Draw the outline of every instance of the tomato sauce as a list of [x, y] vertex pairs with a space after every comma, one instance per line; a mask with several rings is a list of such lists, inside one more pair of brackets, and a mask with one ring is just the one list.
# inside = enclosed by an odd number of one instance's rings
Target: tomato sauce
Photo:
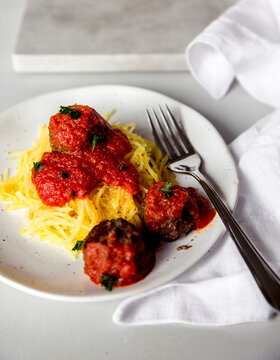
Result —
[[198, 216], [194, 218], [194, 229], [197, 230], [203, 229], [205, 227], [212, 221], [216, 214], [215, 210], [207, 199], [198, 193], [195, 188], [189, 187], [187, 189], [190, 197], [193, 198], [197, 205], [199, 212]]
[[138, 173], [135, 167], [123, 157], [133, 150], [128, 139], [122, 131], [114, 128], [93, 109], [87, 106], [75, 105], [67, 107], [61, 107], [63, 111], [51, 116], [49, 125], [50, 143], [53, 151], [44, 153], [36, 169], [32, 169], [32, 180], [35, 185], [38, 194], [44, 204], [51, 206], [62, 206], [74, 197], [83, 198], [99, 183], [103, 182], [113, 185], [122, 187], [132, 194], [137, 194], [140, 190]]
[[211, 205], [208, 200], [198, 193], [194, 188], [190, 187], [185, 188], [178, 185], [172, 185], [169, 190], [170, 192], [170, 197], [167, 197], [163, 190], [166, 183], [160, 182], [149, 188], [145, 202], [145, 221], [148, 229], [155, 232], [159, 229], [161, 224], [165, 222], [169, 218], [178, 218], [182, 216], [183, 209], [187, 210], [194, 220], [194, 230], [198, 230], [207, 226], [215, 216], [216, 212]]
[[98, 285], [102, 285], [102, 279], [105, 274], [115, 278], [114, 286], [126, 286], [141, 280], [152, 270], [155, 262], [155, 253], [148, 250], [140, 234], [133, 225], [122, 219], [115, 219], [110, 221], [108, 220], [102, 222], [93, 228], [84, 241], [83, 247], [84, 269], [85, 273], [89, 276], [91, 281]]
[[105, 139], [107, 138], [109, 125], [96, 111], [88, 106], [74, 104], [74, 106], [64, 107], [65, 111], [60, 112], [50, 117], [49, 125], [50, 143], [53, 150], [57, 150], [65, 152], [73, 152], [78, 150], [82, 150], [88, 147], [92, 136], [95, 134]]
[[[146, 268], [141, 269], [137, 268], [135, 260], [139, 254], [144, 255], [144, 243], [142, 241], [137, 244], [129, 244], [110, 246], [99, 243], [90, 243], [87, 248], [87, 256], [85, 259], [85, 266], [84, 268], [85, 272], [95, 284], [100, 285], [103, 273], [109, 273], [117, 278], [118, 280], [115, 286], [126, 286], [139, 281], [146, 276], [147, 272]], [[143, 264], [147, 263], [147, 254], [145, 259], [143, 258]], [[148, 269], [152, 268], [153, 263], [148, 265]], [[141, 250], [140, 247], [143, 247]]]

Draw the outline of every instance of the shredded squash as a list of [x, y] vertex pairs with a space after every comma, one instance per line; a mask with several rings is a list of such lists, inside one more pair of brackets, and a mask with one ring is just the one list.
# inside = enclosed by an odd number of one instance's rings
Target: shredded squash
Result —
[[[44, 205], [38, 196], [34, 185], [31, 180], [31, 171], [34, 162], [38, 161], [46, 151], [51, 151], [47, 126], [42, 125], [40, 129], [39, 138], [28, 151], [13, 151], [11, 161], [17, 161], [17, 167], [15, 176], [9, 177], [8, 169], [5, 170], [0, 182], [0, 198], [10, 204], [4, 209], [8, 211], [26, 208], [26, 215], [25, 220], [27, 225], [19, 233], [30, 236], [37, 235], [41, 241], [47, 240], [51, 243], [64, 248], [72, 258], [77, 257], [78, 251], [71, 251], [77, 240], [83, 240], [93, 226], [106, 219], [111, 219], [120, 217], [132, 223], [137, 227], [141, 229], [141, 223], [139, 215], [139, 197], [132, 195], [122, 188], [105, 184], [95, 188], [85, 199], [73, 199], [62, 207], [52, 207]], [[134, 132], [135, 124], [130, 123], [123, 126], [118, 122], [111, 124], [125, 133], [131, 143], [133, 150], [126, 157], [138, 170], [143, 198], [149, 187], [159, 181], [169, 181], [174, 182], [174, 175], [167, 168], [167, 157], [163, 157], [159, 148], [152, 142], [143, 138]]]

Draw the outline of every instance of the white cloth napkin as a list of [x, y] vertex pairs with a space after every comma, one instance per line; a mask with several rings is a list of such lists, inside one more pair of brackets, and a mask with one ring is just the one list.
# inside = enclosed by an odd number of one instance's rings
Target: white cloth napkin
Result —
[[[126, 299], [117, 308], [113, 316], [113, 322], [120, 324], [135, 325], [169, 323], [183, 323], [201, 325], [223, 325], [267, 320], [275, 313], [265, 300], [229, 235], [225, 236], [213, 252], [172, 282], [146, 293]], [[206, 28], [188, 47], [186, 52], [189, 68], [194, 76], [214, 98], [219, 99], [226, 93], [235, 77], [249, 93], [257, 99], [276, 107], [280, 107], [280, 0], [242, 0], [228, 10], [220, 17]], [[234, 141], [230, 147], [238, 166], [240, 186], [240, 193], [235, 215], [238, 221], [262, 253], [279, 273], [280, 267], [280, 243], [279, 239], [280, 217], [280, 109], [258, 122]]]
[[[181, 275], [172, 282], [146, 293], [134, 296], [123, 301], [116, 310], [113, 316], [113, 321], [119, 324], [136, 325], [170, 323], [184, 323], [200, 325], [222, 325], [266, 320], [275, 313], [264, 299], [262, 295], [229, 235], [225, 235], [221, 242], [209, 256]], [[274, 266], [276, 270], [280, 269], [280, 239], [279, 235], [280, 221], [280, 109], [258, 122], [234, 141], [230, 147], [238, 165], [240, 185], [240, 193], [235, 215], [240, 224], [263, 254]]]
[[193, 40], [187, 48], [186, 52], [188, 65], [191, 72], [197, 80], [215, 99], [219, 99], [225, 95], [235, 77], [246, 90], [254, 97], [263, 102], [276, 107], [280, 106], [280, 0], [242, 0], [230, 8]]

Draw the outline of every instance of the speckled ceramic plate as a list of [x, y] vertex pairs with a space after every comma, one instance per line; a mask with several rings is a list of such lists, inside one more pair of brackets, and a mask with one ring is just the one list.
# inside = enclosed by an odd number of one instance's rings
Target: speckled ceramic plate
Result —
[[[81, 256], [78, 260], [72, 260], [62, 248], [58, 248], [46, 242], [40, 242], [36, 237], [30, 238], [19, 235], [19, 231], [24, 225], [23, 217], [24, 211], [5, 212], [1, 211], [0, 216], [0, 280], [14, 287], [32, 294], [63, 301], [102, 301], [127, 296], [153, 288], [174, 278], [188, 269], [208, 252], [221, 237], [226, 230], [217, 215], [209, 227], [198, 233], [192, 232], [185, 237], [173, 243], [163, 243], [162, 249], [157, 255], [156, 265], [151, 273], [143, 280], [138, 283], [122, 288], [116, 288], [111, 293], [91, 283], [83, 271], [83, 261]], [[123, 124], [132, 121], [136, 122], [136, 131], [141, 135], [152, 140], [152, 135], [146, 119], [144, 111], [147, 106], [167, 103], [174, 113], [180, 119], [194, 146], [204, 159], [205, 169], [216, 185], [216, 188], [232, 209], [235, 205], [238, 192], [236, 167], [227, 146], [217, 131], [209, 121], [192, 109], [170, 98], [158, 93], [138, 88], [113, 85], [106, 85], [72, 89], [46, 94], [29, 100], [13, 107], [0, 115], [0, 165], [1, 173], [7, 167], [11, 168], [8, 152], [12, 150], [29, 148], [38, 135], [39, 124], [48, 124], [50, 115], [56, 113], [61, 104], [81, 103], [94, 107], [99, 113], [104, 114], [112, 109], [116, 110], [112, 120], [120, 120]], [[181, 176], [177, 178], [181, 185], [199, 187], [195, 180], [186, 176]], [[191, 244], [191, 248], [186, 251], [177, 251], [177, 247], [184, 244]]]

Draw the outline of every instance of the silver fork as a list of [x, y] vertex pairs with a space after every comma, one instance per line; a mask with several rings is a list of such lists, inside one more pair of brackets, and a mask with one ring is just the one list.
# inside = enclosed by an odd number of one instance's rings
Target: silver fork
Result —
[[158, 105], [158, 114], [154, 109], [150, 110], [146, 110], [147, 117], [151, 127], [156, 142], [169, 157], [169, 166], [170, 170], [177, 173], [190, 175], [196, 179], [205, 191], [238, 248], [264, 296], [273, 308], [280, 311], [280, 279], [261, 254], [256, 248], [245, 233], [241, 228], [218, 194], [201, 173], [199, 170], [202, 160], [181, 128], [167, 105], [165, 105], [165, 111]]

